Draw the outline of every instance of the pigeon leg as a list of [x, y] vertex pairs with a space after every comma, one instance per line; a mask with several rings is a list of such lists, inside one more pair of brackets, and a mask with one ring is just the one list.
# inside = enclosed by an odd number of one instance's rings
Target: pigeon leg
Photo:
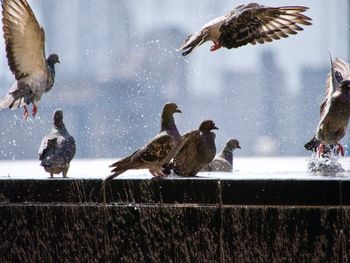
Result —
[[24, 111], [23, 115], [25, 119], [27, 119], [29, 114], [28, 111], [27, 107], [26, 106], [25, 104], [24, 106]]
[[152, 169], [149, 169], [149, 171], [154, 177], [158, 177], [157, 173]]
[[338, 155], [340, 152], [341, 156], [344, 156], [344, 149], [342, 145], [338, 143], [337, 142], [338, 147], [337, 152]]
[[33, 106], [32, 113], [33, 118], [35, 118], [36, 115], [38, 110], [36, 105], [32, 102]]
[[220, 49], [222, 47], [221, 44], [220, 44], [216, 42], [212, 42], [215, 44], [211, 46], [210, 51], [213, 51], [211, 52], [218, 50], [216, 49]]
[[53, 173], [50, 173], [51, 178], [53, 178]]
[[324, 145], [321, 143], [317, 148], [317, 156], [319, 157], [324, 154], [324, 149], [325, 151]]

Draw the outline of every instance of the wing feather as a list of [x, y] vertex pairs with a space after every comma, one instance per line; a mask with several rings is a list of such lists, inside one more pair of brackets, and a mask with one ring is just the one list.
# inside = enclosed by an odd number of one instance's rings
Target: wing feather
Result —
[[250, 43], [252, 44], [270, 42], [276, 39], [285, 38], [304, 29], [297, 24], [306, 25], [311, 25], [311, 18], [299, 13], [306, 11], [307, 7], [298, 6], [268, 7], [252, 3], [244, 6], [240, 6], [236, 12], [230, 12], [220, 29], [221, 34], [219, 40], [222, 45], [228, 48], [236, 48]]
[[40, 26], [34, 14], [26, 0], [4, 0], [2, 2], [3, 28], [8, 62], [10, 69], [15, 76], [17, 80], [37, 72], [47, 72], [44, 44], [45, 40], [45, 35], [44, 31]]

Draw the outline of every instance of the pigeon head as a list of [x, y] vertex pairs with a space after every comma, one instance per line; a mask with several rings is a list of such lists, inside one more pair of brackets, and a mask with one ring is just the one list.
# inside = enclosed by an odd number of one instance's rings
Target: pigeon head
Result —
[[47, 59], [47, 63], [52, 66], [57, 63], [60, 63], [59, 58], [57, 54], [50, 54], [48, 58]]
[[239, 141], [236, 139], [231, 139], [226, 142], [226, 147], [224, 147], [228, 150], [232, 151], [237, 148], [240, 149], [241, 149], [240, 144], [239, 146]]
[[58, 128], [62, 126], [63, 124], [63, 111], [60, 109], [56, 109], [58, 110], [55, 110], [53, 117], [54, 122], [54, 126]]
[[172, 128], [176, 128], [174, 119], [173, 114], [176, 113], [181, 113], [181, 111], [175, 103], [166, 103], [163, 108], [161, 122], [161, 129], [162, 131], [165, 130]]
[[210, 131], [215, 129], [218, 130], [218, 129], [215, 125], [215, 123], [211, 120], [207, 120], [202, 122], [199, 128], [200, 131], [204, 133], [209, 133]]

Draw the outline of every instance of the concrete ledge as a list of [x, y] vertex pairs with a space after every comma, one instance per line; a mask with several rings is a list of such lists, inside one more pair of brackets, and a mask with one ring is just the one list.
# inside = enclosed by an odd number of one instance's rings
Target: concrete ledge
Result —
[[101, 186], [102, 181], [94, 179], [82, 180], [57, 178], [52, 180], [0, 180], [0, 262], [272, 262], [350, 262], [350, 230], [349, 181], [327, 180], [228, 180], [186, 178], [182, 179], [144, 180], [113, 180], [106, 188], [106, 203], [102, 203]]
[[[174, 179], [132, 179], [114, 180], [106, 185], [106, 203], [130, 203], [191, 204], [252, 205], [274, 206], [278, 205], [301, 206], [333, 206], [350, 205], [350, 180], [344, 180], [298, 180], [229, 180], [186, 178], [178, 178]], [[29, 202], [34, 203], [98, 203], [103, 201], [101, 190], [103, 180], [90, 179], [82, 180], [57, 178], [52, 180], [28, 180], [24, 179], [6, 180], [0, 180], [0, 202], [7, 203]]]

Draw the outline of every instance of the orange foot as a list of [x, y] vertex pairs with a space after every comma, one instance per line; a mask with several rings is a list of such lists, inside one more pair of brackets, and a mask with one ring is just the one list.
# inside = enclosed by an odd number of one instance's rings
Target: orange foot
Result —
[[214, 42], [213, 41], [214, 45], [211, 46], [210, 50], [211, 52], [216, 51], [216, 50], [221, 48], [222, 47], [221, 44]]
[[337, 142], [338, 147], [337, 152], [338, 155], [340, 152], [341, 156], [344, 156], [344, 149], [342, 145], [338, 143]]
[[28, 111], [27, 107], [26, 106], [25, 104], [24, 106], [24, 111], [23, 115], [25, 119], [27, 119], [29, 114]]

